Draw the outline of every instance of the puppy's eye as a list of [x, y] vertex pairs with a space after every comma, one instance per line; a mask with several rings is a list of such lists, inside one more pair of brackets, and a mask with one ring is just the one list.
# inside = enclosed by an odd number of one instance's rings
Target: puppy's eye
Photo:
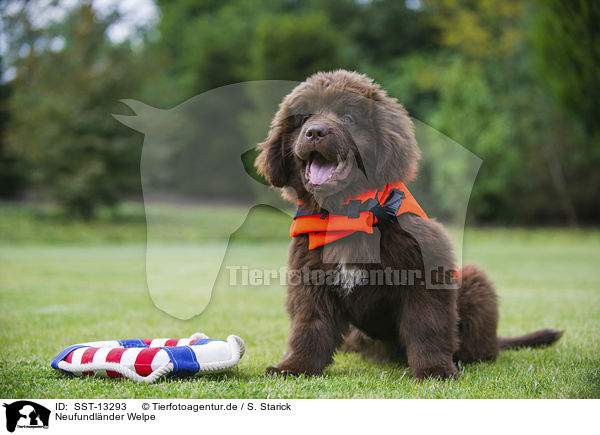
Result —
[[353, 116], [346, 114], [341, 117], [340, 116], [340, 121], [345, 124], [353, 124], [354, 122]]
[[309, 119], [311, 115], [305, 115], [301, 117], [301, 121], [300, 125], [302, 125]]

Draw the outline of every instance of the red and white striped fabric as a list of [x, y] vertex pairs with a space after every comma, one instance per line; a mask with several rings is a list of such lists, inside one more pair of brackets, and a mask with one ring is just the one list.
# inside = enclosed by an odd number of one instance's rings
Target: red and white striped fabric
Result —
[[198, 333], [189, 338], [179, 339], [168, 339], [164, 338], [152, 339], [116, 340], [83, 343], [70, 346], [57, 355], [51, 362], [52, 367], [76, 376], [95, 376], [115, 378], [124, 377], [141, 382], [152, 382], [164, 375], [189, 376], [225, 370], [235, 366], [245, 351], [245, 344], [241, 338], [231, 335], [225, 340], [213, 340], [202, 334]]

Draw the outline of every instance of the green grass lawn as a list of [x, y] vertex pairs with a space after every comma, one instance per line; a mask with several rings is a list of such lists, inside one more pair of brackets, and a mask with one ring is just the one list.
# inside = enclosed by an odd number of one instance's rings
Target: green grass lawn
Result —
[[[414, 382], [407, 366], [376, 365], [354, 354], [339, 354], [322, 376], [280, 379], [262, 376], [265, 366], [278, 362], [285, 349], [288, 321], [284, 308], [285, 289], [279, 286], [259, 287], [230, 286], [222, 276], [206, 311], [188, 321], [177, 320], [154, 307], [145, 283], [145, 226], [140, 210], [131, 205], [124, 217], [106, 217], [92, 223], [73, 223], [56, 216], [40, 216], [20, 207], [1, 205], [0, 210], [0, 333], [1, 341], [0, 396], [7, 398], [458, 398], [600, 398], [600, 260], [600, 231], [545, 229], [534, 230], [466, 229], [464, 251], [466, 261], [482, 264], [496, 283], [501, 306], [500, 334], [512, 336], [547, 326], [566, 330], [558, 345], [544, 349], [505, 351], [495, 362], [467, 365], [459, 380]], [[130, 381], [67, 377], [48, 365], [55, 354], [72, 343], [105, 339], [147, 337], [187, 337], [198, 330], [218, 339], [232, 333], [243, 337], [249, 349], [236, 368], [226, 373], [185, 380], [164, 380], [147, 386]], [[278, 268], [285, 263], [287, 220], [283, 215], [269, 214], [248, 220], [231, 246], [231, 261], [247, 261], [265, 268]], [[207, 209], [190, 208], [178, 223], [183, 234], [192, 234], [198, 220], [206, 219]], [[260, 238], [260, 221], [268, 218], [270, 239]], [[226, 219], [226, 209], [218, 212]]]

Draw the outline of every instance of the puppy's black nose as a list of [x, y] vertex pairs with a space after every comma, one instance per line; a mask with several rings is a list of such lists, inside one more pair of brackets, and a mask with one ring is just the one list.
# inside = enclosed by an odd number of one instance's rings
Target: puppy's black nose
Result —
[[317, 142], [318, 141], [328, 134], [328, 132], [327, 128], [321, 125], [317, 124], [313, 124], [306, 129], [305, 133], [305, 137], [310, 140], [313, 141]]

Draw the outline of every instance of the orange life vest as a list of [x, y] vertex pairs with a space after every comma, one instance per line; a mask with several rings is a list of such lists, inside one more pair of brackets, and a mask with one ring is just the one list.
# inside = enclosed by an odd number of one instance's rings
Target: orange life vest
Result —
[[372, 234], [374, 225], [381, 222], [389, 221], [398, 216], [405, 213], [412, 213], [426, 219], [426, 214], [402, 182], [386, 184], [383, 190], [370, 190], [346, 201], [340, 214], [330, 214], [326, 212], [319, 214], [308, 214], [302, 208], [302, 204], [298, 203], [295, 216], [290, 229], [290, 236], [294, 237], [300, 234], [309, 234], [309, 249], [313, 249], [360, 231]]

